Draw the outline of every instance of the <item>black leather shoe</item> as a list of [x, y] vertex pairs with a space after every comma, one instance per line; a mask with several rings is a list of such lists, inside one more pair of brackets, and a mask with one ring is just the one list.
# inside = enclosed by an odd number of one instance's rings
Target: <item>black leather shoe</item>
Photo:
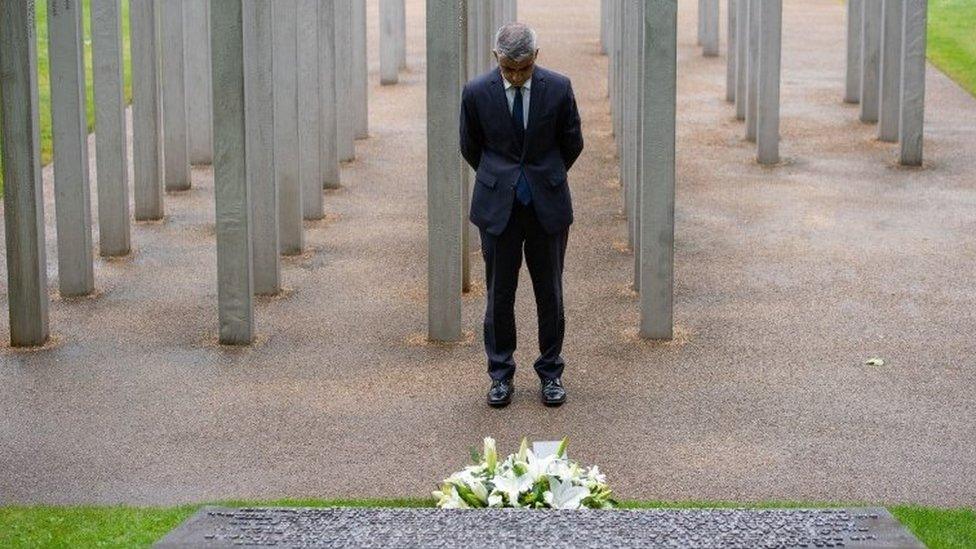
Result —
[[503, 407], [508, 405], [511, 401], [514, 390], [514, 380], [511, 376], [507, 378], [499, 380], [493, 380], [487, 396], [487, 401], [490, 407]]
[[565, 402], [566, 398], [566, 392], [562, 385], [561, 378], [551, 378], [543, 379], [541, 383], [541, 395], [544, 406], [558, 406]]

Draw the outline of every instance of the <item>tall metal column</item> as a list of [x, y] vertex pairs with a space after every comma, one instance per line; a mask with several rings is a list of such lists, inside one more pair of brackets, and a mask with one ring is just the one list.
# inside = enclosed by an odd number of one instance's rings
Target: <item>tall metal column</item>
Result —
[[335, 85], [336, 93], [338, 138], [337, 151], [339, 161], [352, 161], [355, 157], [355, 109], [353, 83], [353, 73], [351, 59], [353, 52], [353, 3], [349, 0], [338, 0], [334, 2], [335, 14], [335, 40], [336, 78]]
[[900, 112], [902, 44], [904, 9], [903, 0], [883, 0], [883, 10], [882, 19], [880, 71], [879, 76], [880, 83], [879, 100], [879, 119], [878, 134], [879, 140], [887, 142], [897, 142], [899, 133], [898, 129]]
[[861, 122], [872, 123], [878, 122], [880, 94], [880, 56], [882, 12], [882, 0], [863, 0], [862, 21], [862, 42], [861, 59], [862, 63], [860, 101], [861, 108], [860, 116]]
[[234, 345], [250, 344], [254, 336], [252, 259], [251, 254], [251, 211], [249, 187], [247, 180], [247, 131], [245, 111], [245, 97], [244, 26], [264, 0], [211, 0], [211, 43], [214, 119], [214, 177], [216, 220], [217, 271], [219, 343]]
[[336, 49], [335, 39], [336, 33], [335, 6], [336, 0], [320, 0], [318, 16], [319, 24], [319, 43], [320, 111], [321, 139], [320, 164], [322, 175], [322, 186], [327, 189], [340, 187], [340, 178], [338, 150], [339, 137], [337, 108]]
[[209, 27], [210, 5], [207, 0], [183, 0], [186, 88], [188, 123], [188, 145], [190, 164], [210, 164], [212, 160], [212, 84], [211, 80]]
[[159, 44], [157, 35], [158, 9], [155, 0], [130, 0], [129, 14], [130, 20], [131, 75], [132, 89], [133, 175], [134, 216], [137, 221], [160, 220], [164, 214], [163, 187], [163, 161], [160, 92]]
[[0, 84], [0, 133], [4, 183], [3, 195], [6, 251], [8, 308], [11, 347], [27, 347], [44, 345], [49, 336], [49, 327], [43, 193], [40, 160], [40, 142], [35, 15], [34, 3], [21, 0], [0, 0]]
[[428, 229], [428, 339], [440, 341], [458, 341], [461, 337], [461, 258], [462, 208], [461, 163], [458, 143], [461, 77], [463, 73], [466, 0], [428, 0], [426, 6], [427, 73]]
[[259, 295], [275, 295], [281, 291], [281, 273], [279, 227], [279, 198], [275, 170], [275, 104], [273, 60], [274, 23], [273, 4], [265, 0], [243, 0], [243, 51], [245, 128], [246, 174], [251, 212], [250, 235], [253, 292]]
[[318, 220], [324, 217], [321, 164], [320, 159], [322, 127], [319, 110], [321, 106], [319, 64], [319, 23], [318, 18], [319, 0], [298, 0], [298, 47], [297, 58], [298, 76], [297, 81], [298, 87], [299, 169], [302, 215], [305, 220]]
[[398, 18], [402, 13], [397, 9], [403, 0], [379, 0], [379, 38], [380, 60], [380, 85], [387, 85], [396, 84], [398, 80], [399, 64], [399, 34], [400, 24]]
[[749, 11], [748, 7], [750, 0], [736, 0], [736, 86], [735, 101], [736, 119], [741, 121], [746, 119], [746, 109], [748, 90], [748, 17]]
[[49, 41], [54, 175], [59, 291], [65, 297], [87, 295], [94, 291], [93, 259], [87, 135], [86, 97], [82, 39], [82, 0], [49, 0], [47, 13]]
[[352, 91], [354, 102], [354, 130], [356, 139], [363, 139], [368, 137], [368, 95], [367, 30], [366, 5], [365, 0], [344, 0], [353, 2], [353, 50], [350, 59], [352, 65], [353, 87]]
[[162, 62], [161, 81], [165, 190], [170, 191], [188, 190], [191, 185], [191, 175], [189, 158], [188, 131], [185, 77], [184, 33], [183, 2], [179, 1], [158, 2], [160, 21], [160, 54]]
[[858, 103], [860, 99], [861, 73], [861, 47], [862, 15], [863, 9], [862, 0], [847, 0], [847, 29], [846, 60], [845, 92], [844, 101], [848, 103]]
[[640, 337], [652, 339], [671, 339], [673, 335], [673, 253], [674, 231], [675, 141], [677, 54], [677, 0], [648, 0], [641, 22], [644, 28], [641, 50], [644, 67], [641, 91], [645, 105], [640, 123], [644, 137], [640, 153], [643, 159], [641, 205], [641, 247], [637, 252], [640, 258]]
[[101, 256], [124, 256], [130, 252], [130, 234], [128, 180], [128, 165], [125, 108], [123, 86], [123, 56], [121, 22], [121, 0], [92, 0], [91, 8], [92, 49], [96, 152], [98, 217], [99, 227], [99, 250]]
[[274, 93], [275, 176], [279, 202], [278, 215], [280, 252], [285, 255], [300, 255], [304, 249], [304, 230], [302, 220], [302, 197], [300, 181], [300, 163], [298, 69], [298, 0], [274, 0], [273, 9], [275, 22], [273, 55]]
[[900, 149], [899, 157], [901, 165], [912, 166], [921, 166], [923, 159], [926, 61], [927, 23], [927, 0], [905, 0], [905, 10], [903, 24], [902, 86], [901, 90], [899, 135]]
[[760, 27], [760, 50], [757, 125], [757, 159], [760, 164], [768, 165], [780, 162], [779, 146], [780, 136], [780, 99], [782, 0], [763, 0]]
[[726, 60], [727, 64], [726, 81], [726, 102], [735, 103], [736, 89], [736, 74], [737, 68], [736, 63], [737, 51], [736, 22], [737, 0], [727, 0], [727, 45]]

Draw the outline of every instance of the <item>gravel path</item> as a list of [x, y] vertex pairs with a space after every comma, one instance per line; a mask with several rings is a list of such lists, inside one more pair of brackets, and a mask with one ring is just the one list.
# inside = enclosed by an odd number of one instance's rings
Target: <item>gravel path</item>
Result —
[[[695, 45], [695, 2], [681, 2], [676, 269], [677, 342], [663, 346], [636, 341], [637, 301], [628, 288], [631, 272], [606, 100], [606, 58], [598, 55], [598, 0], [524, 0], [522, 18], [540, 31], [542, 64], [572, 77], [584, 120], [586, 149], [570, 176], [576, 213], [566, 260], [566, 406], [542, 408], [531, 364], [537, 328], [527, 272], [517, 306], [521, 340], [515, 402], [500, 412], [483, 404], [487, 383], [481, 339], [483, 265], [474, 253], [475, 291], [464, 299], [464, 325], [472, 336], [460, 346], [424, 345], [426, 274], [423, 1], [409, 1], [409, 70], [393, 88], [377, 85], [376, 1], [370, 0], [371, 138], [357, 143], [358, 161], [343, 168], [344, 188], [326, 193], [328, 220], [308, 224], [308, 254], [283, 262], [287, 295], [257, 304], [259, 343], [248, 349], [223, 349], [216, 344], [216, 286], [211, 172], [195, 169], [193, 190], [167, 196], [167, 221], [134, 226], [132, 258], [96, 262], [97, 298], [68, 302], [52, 296], [52, 348], [29, 353], [0, 350], [0, 502], [171, 504], [228, 498], [425, 496], [490, 434], [504, 451], [515, 451], [519, 439], [556, 440], [568, 434], [573, 458], [601, 465], [620, 498], [969, 504], [976, 500], [976, 295], [971, 274], [976, 270], [976, 101], [935, 70], [930, 72], [926, 168], [897, 169], [894, 148], [875, 141], [875, 127], [857, 123], [857, 107], [841, 103], [844, 68], [844, 8], [833, 0], [785, 3], [783, 166], [762, 170], [724, 98], [724, 58], [703, 59]], [[47, 169], [48, 261], [56, 288], [52, 190]], [[862, 365], [874, 356], [886, 359], [883, 368]], [[6, 309], [5, 286], [0, 286], [0, 307]]]

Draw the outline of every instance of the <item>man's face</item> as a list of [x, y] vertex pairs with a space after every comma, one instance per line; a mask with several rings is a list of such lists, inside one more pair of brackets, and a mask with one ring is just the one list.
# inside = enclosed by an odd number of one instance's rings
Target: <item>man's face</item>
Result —
[[503, 55], [499, 55], [497, 51], [493, 52], [499, 65], [501, 73], [505, 79], [515, 86], [522, 86], [532, 75], [536, 58], [538, 54], [538, 49], [531, 56], [520, 61], [514, 61]]

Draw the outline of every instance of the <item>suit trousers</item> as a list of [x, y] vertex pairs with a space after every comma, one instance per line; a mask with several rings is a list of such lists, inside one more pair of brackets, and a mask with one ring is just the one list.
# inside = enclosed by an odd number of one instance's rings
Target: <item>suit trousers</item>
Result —
[[513, 355], [516, 348], [516, 329], [514, 307], [523, 250], [533, 286], [538, 318], [538, 342], [540, 355], [533, 365], [540, 379], [561, 377], [565, 364], [561, 355], [565, 329], [562, 284], [562, 275], [569, 227], [555, 234], [547, 234], [538, 222], [532, 201], [526, 207], [516, 199], [507, 226], [500, 235], [491, 235], [481, 228], [480, 232], [486, 275], [486, 309], [484, 321], [484, 336], [489, 376], [493, 379], [503, 379], [514, 374], [516, 366]]

